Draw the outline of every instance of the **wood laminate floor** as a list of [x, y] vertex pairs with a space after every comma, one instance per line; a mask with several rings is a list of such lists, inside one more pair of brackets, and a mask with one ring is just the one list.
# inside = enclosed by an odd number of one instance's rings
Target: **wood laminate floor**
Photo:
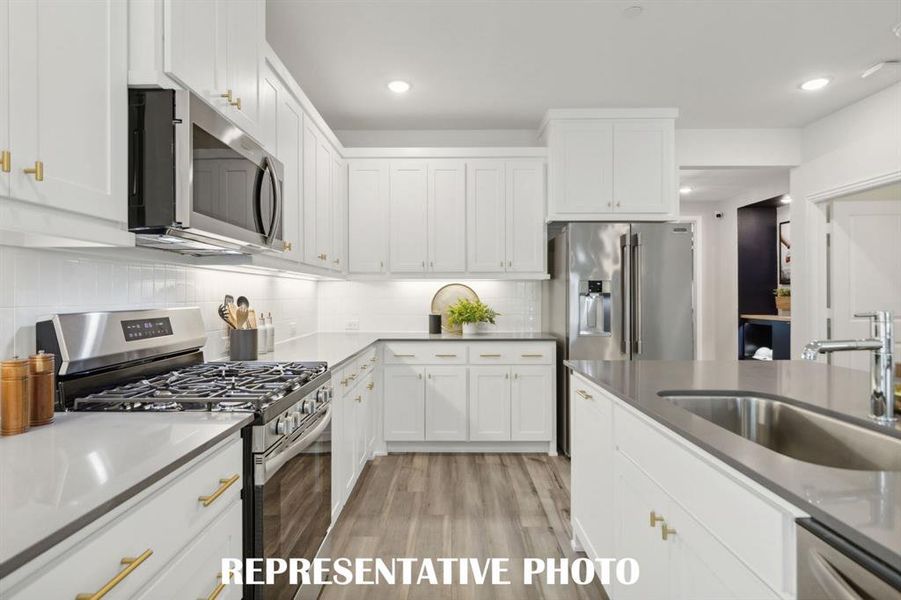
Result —
[[601, 585], [522, 585], [522, 557], [574, 559], [585, 555], [572, 551], [569, 509], [569, 461], [565, 458], [534, 454], [399, 454], [374, 458], [367, 467], [336, 524], [332, 536], [332, 557], [433, 558], [444, 557], [509, 558], [511, 585], [327, 586], [319, 598], [323, 600], [368, 599], [414, 600], [419, 599], [501, 599], [606, 600]]

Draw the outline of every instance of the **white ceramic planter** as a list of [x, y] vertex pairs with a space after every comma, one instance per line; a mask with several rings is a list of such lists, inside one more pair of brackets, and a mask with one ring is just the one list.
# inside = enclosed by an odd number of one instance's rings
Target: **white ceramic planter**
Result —
[[463, 323], [462, 325], [463, 335], [474, 335], [478, 334], [478, 330], [479, 324], [477, 323]]

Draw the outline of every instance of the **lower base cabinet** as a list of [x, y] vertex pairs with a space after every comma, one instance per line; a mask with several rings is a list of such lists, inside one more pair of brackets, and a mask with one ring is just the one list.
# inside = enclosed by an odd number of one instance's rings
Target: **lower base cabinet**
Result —
[[386, 366], [384, 370], [384, 435], [386, 440], [395, 441], [425, 441], [425, 398], [424, 367], [402, 365], [404, 366]]
[[425, 407], [425, 440], [430, 441], [467, 441], [467, 368], [463, 366], [436, 366], [426, 368]]
[[504, 366], [479, 366], [470, 368], [469, 374], [470, 388], [470, 411], [469, 415], [470, 441], [507, 441], [511, 439], [511, 402], [510, 369]]

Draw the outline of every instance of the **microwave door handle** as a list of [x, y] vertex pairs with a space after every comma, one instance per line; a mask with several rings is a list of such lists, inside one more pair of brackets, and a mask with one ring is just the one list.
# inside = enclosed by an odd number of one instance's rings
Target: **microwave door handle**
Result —
[[330, 406], [315, 427], [293, 441], [290, 446], [286, 448], [281, 452], [270, 458], [265, 459], [263, 465], [263, 484], [273, 476], [288, 462], [298, 454], [309, 447], [322, 433], [329, 424], [331, 420], [331, 408]]
[[[276, 189], [276, 178], [271, 164], [267, 158], [264, 158], [262, 165], [263, 172], [256, 190], [255, 205], [255, 210], [261, 231], [264, 237], [264, 241], [267, 246], [270, 242], [274, 231], [274, 226], [277, 206]], [[268, 184], [273, 187], [273, 206], [271, 218], [267, 228], [263, 220], [263, 190], [267, 182], [268, 177]]]
[[277, 226], [281, 221], [282, 203], [283, 203], [282, 190], [279, 184], [278, 178], [274, 168], [267, 161], [273, 189], [274, 204], [272, 218], [269, 233], [267, 237], [267, 243], [271, 245], [274, 240], [276, 234]]

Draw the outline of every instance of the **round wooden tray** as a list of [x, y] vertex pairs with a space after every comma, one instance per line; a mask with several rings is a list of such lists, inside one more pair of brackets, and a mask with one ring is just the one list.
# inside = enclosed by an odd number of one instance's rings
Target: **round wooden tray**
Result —
[[439, 289], [435, 294], [432, 300], [431, 307], [432, 314], [441, 314], [442, 331], [446, 333], [458, 334], [462, 334], [462, 327], [458, 325], [455, 327], [449, 327], [447, 319], [447, 309], [463, 297], [473, 302], [479, 301], [479, 297], [473, 289], [463, 284], [454, 283], [446, 285]]

